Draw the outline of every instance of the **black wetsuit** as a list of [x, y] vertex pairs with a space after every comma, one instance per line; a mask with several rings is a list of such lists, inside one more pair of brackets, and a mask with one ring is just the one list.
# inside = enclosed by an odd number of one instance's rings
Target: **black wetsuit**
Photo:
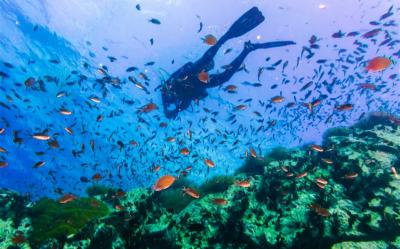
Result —
[[291, 41], [282, 41], [257, 44], [246, 42], [244, 48], [237, 58], [230, 63], [228, 68], [223, 73], [210, 75], [207, 83], [202, 82], [198, 78], [199, 73], [203, 71], [208, 71], [212, 66], [214, 57], [222, 45], [228, 40], [232, 38], [241, 36], [257, 26], [265, 19], [257, 8], [253, 7], [238, 19], [231, 27], [226, 34], [223, 35], [214, 46], [210, 47], [202, 57], [194, 63], [191, 62], [187, 63], [174, 73], [170, 77], [165, 83], [161, 89], [164, 112], [167, 118], [175, 118], [179, 112], [189, 107], [192, 100], [200, 100], [207, 96], [207, 88], [219, 86], [228, 81], [238, 70], [249, 53], [257, 49], [262, 49], [290, 45], [295, 43]]

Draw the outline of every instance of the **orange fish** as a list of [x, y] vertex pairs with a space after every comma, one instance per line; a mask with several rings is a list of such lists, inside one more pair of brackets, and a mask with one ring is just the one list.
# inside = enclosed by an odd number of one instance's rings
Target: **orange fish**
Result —
[[256, 158], [257, 156], [256, 151], [252, 148], [250, 148], [250, 153], [253, 158]]
[[307, 176], [308, 173], [306, 172], [302, 172], [304, 173], [299, 173], [298, 176], [297, 174], [295, 178], [298, 179], [305, 178], [303, 177]]
[[225, 87], [224, 90], [225, 91], [229, 92], [230, 93], [236, 92], [237, 88], [235, 85], [229, 85]]
[[328, 181], [322, 178], [317, 178], [314, 180], [318, 183], [325, 185], [327, 185], [328, 182], [326, 182]]
[[203, 39], [204, 43], [205, 43], [210, 46], [214, 46], [217, 42], [217, 41], [216, 37], [210, 34], [208, 35], [206, 35]]
[[282, 96], [276, 96], [274, 97], [270, 100], [274, 103], [280, 103], [284, 101], [286, 99]]
[[45, 134], [38, 134], [40, 133], [32, 135], [32, 137], [38, 140], [42, 140], [45, 141], [50, 139], [50, 136], [49, 136]]
[[1, 147], [0, 148], [0, 153], [6, 153], [7, 151], [5, 148]]
[[206, 84], [208, 83], [209, 79], [209, 77], [208, 72], [204, 71], [200, 72], [198, 75], [198, 79], [202, 82]]
[[8, 166], [8, 162], [4, 161], [0, 161], [0, 168], [4, 168]]
[[5, 128], [0, 128], [0, 134], [3, 134], [5, 132]]
[[214, 198], [213, 201], [213, 203], [217, 205], [221, 205], [222, 206], [227, 204], [227, 200], [223, 198]]
[[325, 186], [327, 186], [318, 182], [316, 182], [316, 184], [319, 188], [324, 189], [325, 189]]
[[192, 188], [186, 187], [184, 187], [183, 190], [183, 192], [192, 197], [198, 199], [200, 196], [198, 192]]
[[172, 142], [170, 143], [175, 142], [175, 138], [173, 137], [168, 137], [167, 140], [167, 142]]
[[324, 217], [329, 217], [331, 215], [329, 211], [326, 209], [317, 204], [312, 204], [309, 206], [311, 210], [312, 210], [318, 214]]
[[289, 177], [293, 177], [294, 174], [290, 172], [287, 172], [286, 175], [286, 177], [291, 178]]
[[313, 145], [310, 146], [312, 150], [316, 151], [317, 152], [324, 152], [324, 150], [321, 146], [313, 144]]
[[215, 166], [214, 162], [209, 159], [204, 159], [204, 162], [208, 167], [213, 168]]
[[160, 191], [168, 188], [175, 182], [176, 178], [170, 175], [166, 175], [161, 177], [157, 180], [157, 182], [153, 185], [152, 189], [156, 191]]
[[92, 180], [97, 181], [101, 180], [102, 177], [101, 177], [100, 173], [97, 173], [92, 176]]
[[369, 72], [377, 72], [382, 71], [389, 67], [391, 64], [391, 60], [387, 58], [383, 57], [375, 57], [375, 58], [369, 61], [366, 67], [366, 70]]
[[355, 179], [358, 175], [358, 173], [352, 172], [350, 173], [345, 174], [344, 178], [347, 179]]
[[71, 194], [66, 194], [58, 200], [59, 203], [64, 204], [65, 204], [72, 201], [76, 199], [76, 196], [75, 196]]
[[61, 110], [60, 108], [60, 112], [59, 110], [60, 114], [65, 115], [71, 115], [72, 113], [73, 112], [64, 108], [62, 108]]
[[99, 98], [95, 97], [90, 97], [92, 98], [88, 98], [93, 102], [96, 103], [100, 103], [101, 102]]
[[329, 164], [333, 164], [333, 161], [330, 159], [326, 158], [322, 158], [321, 160], [326, 163]]
[[147, 104], [141, 107], [137, 112], [138, 113], [148, 113], [159, 108], [158, 107], [157, 105], [153, 103], [148, 103], [150, 104]]
[[236, 181], [233, 183], [237, 186], [245, 188], [249, 188], [251, 186], [250, 181], [246, 180], [241, 180], [243, 181]]
[[180, 154], [185, 155], [189, 155], [190, 152], [188, 148], [184, 147], [186, 148], [182, 148], [180, 151]]
[[395, 178], [398, 178], [398, 175], [395, 167], [392, 166], [390, 169], [392, 173]]

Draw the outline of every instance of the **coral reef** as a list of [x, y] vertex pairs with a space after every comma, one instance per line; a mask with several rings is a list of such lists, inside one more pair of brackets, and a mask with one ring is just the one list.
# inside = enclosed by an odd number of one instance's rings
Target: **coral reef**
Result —
[[[44, 248], [55, 247], [72, 249], [113, 248], [305, 248], [355, 249], [360, 248], [400, 248], [400, 178], [396, 171], [400, 166], [400, 128], [392, 123], [389, 115], [373, 114], [352, 127], [331, 129], [325, 133], [322, 146], [311, 145], [290, 149], [279, 148], [271, 151], [265, 157], [249, 158], [244, 166], [232, 176], [215, 176], [198, 187], [186, 180], [180, 179], [168, 189], [156, 192], [149, 189], [139, 188], [126, 192], [95, 186], [87, 192], [105, 202], [92, 198], [81, 198], [62, 205], [50, 199], [41, 200], [31, 207], [14, 193], [5, 191], [0, 194], [0, 219], [0, 245], [6, 248], [14, 245], [10, 242], [17, 230], [26, 235], [31, 246]], [[182, 187], [193, 187], [199, 191], [201, 197], [196, 199], [182, 193]], [[112, 212], [108, 213], [108, 205], [112, 207]], [[21, 209], [16, 213], [15, 207]], [[94, 208], [93, 201], [97, 203]]]

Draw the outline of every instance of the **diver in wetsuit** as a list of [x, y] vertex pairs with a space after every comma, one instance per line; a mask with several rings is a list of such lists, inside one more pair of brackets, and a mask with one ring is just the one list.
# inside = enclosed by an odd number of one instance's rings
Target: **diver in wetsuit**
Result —
[[282, 41], [254, 44], [249, 41], [245, 43], [244, 48], [237, 58], [231, 62], [229, 68], [220, 74], [210, 75], [207, 83], [200, 81], [198, 77], [199, 73], [209, 70], [212, 66], [214, 57], [219, 49], [227, 40], [241, 36], [254, 28], [264, 21], [264, 17], [257, 7], [253, 7], [239, 18], [230, 28], [218, 41], [214, 46], [210, 47], [200, 59], [194, 63], [191, 62], [187, 63], [170, 76], [170, 77], [163, 85], [161, 90], [162, 94], [162, 100], [164, 108], [164, 112], [167, 118], [175, 118], [179, 112], [189, 107], [192, 100], [204, 99], [207, 95], [206, 89], [209, 88], [219, 86], [228, 81], [238, 70], [249, 53], [257, 49], [263, 49], [296, 44], [291, 41]]

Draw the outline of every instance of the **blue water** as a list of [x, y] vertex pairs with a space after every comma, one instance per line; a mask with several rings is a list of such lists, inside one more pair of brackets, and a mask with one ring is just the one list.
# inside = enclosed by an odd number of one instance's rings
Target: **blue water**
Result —
[[[0, 169], [0, 186], [28, 193], [34, 198], [45, 196], [57, 197], [61, 192], [81, 195], [91, 183], [93, 174], [101, 174], [100, 184], [127, 189], [139, 186], [150, 187], [158, 177], [167, 173], [176, 175], [190, 165], [194, 167], [187, 177], [200, 182], [216, 174], [232, 174], [245, 160], [245, 154], [252, 146], [260, 156], [275, 146], [291, 147], [307, 143], [320, 143], [324, 131], [331, 127], [351, 125], [367, 112], [380, 111], [398, 114], [400, 109], [399, 102], [399, 7], [399, 1], [340, 1], [232, 1], [228, 0], [214, 1], [175, 0], [163, 1], [106, 1], [78, 0], [40, 1], [28, 0], [12, 1], [2, 0], [0, 4], [0, 71], [8, 75], [0, 80], [0, 100], [4, 105], [0, 106], [0, 126], [6, 129], [0, 137], [0, 146], [6, 149], [7, 153], [0, 154], [1, 161], [7, 161], [8, 166]], [[219, 39], [237, 18], [253, 6], [258, 6], [267, 20], [245, 35], [225, 43], [215, 58], [215, 67], [210, 73], [222, 72], [221, 66], [229, 64], [241, 51], [246, 41], [261, 42], [284, 40], [296, 41], [296, 45], [252, 52], [245, 60], [246, 71], [237, 72], [223, 87], [208, 89], [208, 96], [179, 114], [176, 119], [167, 119], [162, 111], [161, 94], [157, 87], [186, 62], [197, 60], [210, 47], [201, 39], [210, 34]], [[382, 72], [368, 73], [365, 68], [367, 62], [377, 56], [384, 56], [392, 60], [391, 66]], [[32, 134], [47, 130], [50, 137], [58, 141], [59, 148], [50, 148], [47, 142], [33, 139]], [[120, 85], [98, 83], [103, 76], [97, 69], [107, 66], [109, 76], [120, 79]], [[146, 86], [148, 93], [135, 86], [127, 77], [132, 76], [145, 85], [138, 73], [144, 73], [149, 79]], [[138, 114], [137, 109], [151, 102], [155, 103], [159, 109], [145, 114]], [[32, 88], [26, 88], [23, 82], [30, 77], [43, 81], [44, 89], [40, 89], [38, 83]], [[311, 49], [315, 56], [308, 59], [304, 47], [310, 48], [310, 39], [314, 34], [318, 48]], [[310, 103], [318, 99], [322, 102], [310, 113], [302, 103]], [[352, 110], [340, 112], [334, 106], [349, 103], [354, 106]], [[360, 88], [361, 83], [374, 83], [379, 90], [371, 91]], [[377, 28], [382, 29], [373, 38], [363, 38], [363, 34]], [[281, 60], [274, 70], [266, 70], [258, 77], [259, 67], [269, 67]], [[237, 85], [237, 93], [233, 94], [222, 90], [227, 85]], [[283, 103], [271, 104], [271, 98], [278, 95], [286, 97]], [[211, 159], [216, 165], [211, 169], [204, 165], [203, 158]], [[58, 113], [62, 107], [74, 112], [69, 117]], [[180, 155], [180, 148], [189, 148], [190, 156]], [[248, 109], [241, 111], [233, 110], [239, 104], [245, 104]], [[243, 82], [262, 83], [261, 87], [248, 86]], [[94, 95], [102, 101], [96, 104], [88, 99]], [[13, 142], [15, 130], [23, 143]], [[332, 37], [339, 30], [346, 34], [341, 38]], [[314, 83], [305, 90], [299, 91], [309, 80]], [[74, 135], [67, 134], [64, 127], [72, 127]], [[152, 17], [161, 21], [160, 25], [149, 22]], [[175, 143], [166, 142], [167, 137], [176, 137]], [[125, 72], [131, 66], [138, 67], [137, 71]], [[293, 108], [284, 107], [289, 102], [296, 102]], [[45, 165], [39, 168], [33, 166], [43, 160]], [[160, 171], [154, 172], [154, 165], [161, 165]], [[160, 122], [166, 122], [168, 126], [160, 129]], [[346, 36], [353, 31], [360, 32], [355, 36]], [[104, 118], [100, 123], [96, 119], [100, 114]], [[394, 14], [380, 20], [385, 13]], [[55, 96], [61, 92], [66, 92], [64, 97]], [[13, 68], [7, 67], [3, 62], [12, 64]], [[129, 143], [133, 140], [137, 142], [137, 147]], [[187, 134], [188, 129], [192, 134], [191, 140]], [[149, 62], [156, 62], [150, 66], [144, 66]], [[112, 63], [109, 56], [116, 57]], [[255, 110], [262, 116], [254, 115]], [[58, 64], [49, 61], [58, 60]], [[90, 142], [94, 143], [93, 151]]]

